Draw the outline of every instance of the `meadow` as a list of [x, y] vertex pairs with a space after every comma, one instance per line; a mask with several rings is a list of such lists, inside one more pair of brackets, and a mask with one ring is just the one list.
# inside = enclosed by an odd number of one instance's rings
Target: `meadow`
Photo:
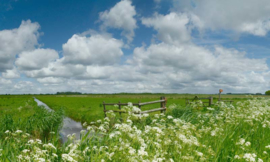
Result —
[[[131, 103], [122, 109], [128, 113], [121, 116], [121, 121], [118, 115], [111, 112], [107, 113], [108, 117], [104, 119], [103, 108], [99, 106], [103, 100], [108, 103], [121, 101], [122, 102], [130, 101], [137, 102], [152, 101], [159, 98], [160, 94], [157, 95], [90, 95], [80, 96], [35, 96], [56, 110], [56, 112], [47, 112], [37, 106], [33, 101], [31, 96], [10, 96], [10, 98], [1, 96], [1, 119], [8, 114], [12, 119], [14, 123], [19, 123], [6, 130], [1, 129], [0, 148], [0, 161], [102, 161], [144, 161], [148, 162], [173, 161], [185, 161], [189, 162], [196, 161], [256, 161], [261, 162], [270, 160], [269, 156], [270, 152], [270, 99], [265, 96], [259, 98], [243, 96], [227, 96], [226, 99], [234, 99], [234, 104], [228, 104], [221, 102], [209, 107], [203, 107], [200, 102], [185, 106], [185, 100], [186, 96], [176, 95], [166, 95], [168, 101], [167, 105], [168, 109], [165, 114], [159, 113], [151, 115], [145, 114], [141, 115], [131, 113], [135, 110], [139, 110]], [[69, 140], [65, 143], [59, 143], [59, 136], [57, 131], [60, 127], [62, 109], [68, 115], [77, 112], [89, 110], [89, 106], [93, 109], [97, 106], [96, 115], [100, 115], [94, 123], [95, 116], [90, 121], [85, 120], [84, 125], [87, 129], [81, 131], [81, 136], [80, 140], [75, 140], [74, 135], [68, 135]], [[29, 131], [29, 124], [37, 127], [40, 134], [47, 132], [48, 136], [35, 135], [35, 131]], [[49, 129], [41, 129], [50, 124], [54, 126]], [[85, 118], [92, 117], [90, 110], [89, 114], [85, 114]], [[78, 120], [83, 119], [78, 113], [74, 117], [78, 116]], [[7, 125], [1, 120], [1, 126]], [[40, 124], [44, 124], [43, 127], [39, 128]], [[204, 97], [209, 95], [203, 95], [198, 97]], [[218, 96], [214, 96], [216, 102]], [[190, 98], [195, 96], [191, 94]]]
[[[122, 103], [133, 102], [131, 103], [145, 102], [159, 100], [161, 96], [165, 96], [167, 99], [167, 106], [172, 105], [170, 104], [175, 104], [179, 106], [186, 106], [186, 99], [194, 98], [195, 95], [201, 98], [204, 97], [209, 97], [211, 95], [202, 94], [119, 94], [111, 95], [102, 94], [98, 95], [39, 95], [35, 97], [45, 103], [51, 108], [55, 110], [64, 109], [66, 116], [67, 116], [77, 121], [85, 122], [89, 122], [104, 118], [103, 106], [102, 104], [104, 100], [106, 104], [107, 103], [118, 103], [119, 101]], [[245, 100], [247, 96], [245, 95], [222, 95], [222, 99], [227, 100], [232, 100], [236, 101]], [[154, 104], [142, 107], [142, 110], [146, 110], [160, 107], [160, 104]], [[218, 95], [212, 95], [215, 103], [218, 99]], [[115, 109], [112, 105], [109, 109]]]

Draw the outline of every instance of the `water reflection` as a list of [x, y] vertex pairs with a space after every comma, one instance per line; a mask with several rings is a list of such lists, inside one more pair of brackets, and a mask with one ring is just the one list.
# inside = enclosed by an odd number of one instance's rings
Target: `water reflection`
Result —
[[[76, 135], [76, 139], [80, 139], [80, 131], [84, 129], [85, 130], [82, 126], [81, 122], [77, 122], [70, 118], [66, 117], [65, 117], [63, 121], [63, 126], [61, 130], [60, 131], [60, 137], [61, 135], [62, 142], [66, 142], [67, 140], [67, 136], [68, 134], [72, 134], [75, 133]], [[37, 102], [38, 106], [42, 106], [46, 109], [51, 112], [52, 111], [54, 111], [44, 103], [39, 100], [35, 98], [33, 99]]]

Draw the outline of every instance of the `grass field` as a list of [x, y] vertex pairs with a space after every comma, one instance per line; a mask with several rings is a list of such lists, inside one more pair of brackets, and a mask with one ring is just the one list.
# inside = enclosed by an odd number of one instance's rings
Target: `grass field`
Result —
[[[196, 95], [165, 95], [168, 100], [168, 110], [165, 114], [157, 113], [153, 115], [137, 115], [130, 113], [125, 114], [120, 121], [117, 115], [109, 112], [108, 117], [104, 119], [103, 108], [100, 104], [104, 101], [107, 103], [118, 102], [141, 102], [157, 100], [162, 95], [159, 94], [155, 95], [79, 95], [75, 96], [45, 95], [34, 96], [56, 110], [56, 112], [49, 112], [37, 106], [32, 97], [20, 95], [16, 96], [0, 96], [0, 161], [120, 161], [185, 161], [189, 162], [198, 161], [256, 161], [260, 162], [265, 161], [269, 161], [270, 147], [270, 99], [266, 96], [259, 96], [262, 98], [252, 98], [244, 96], [222, 96], [222, 99], [232, 99], [236, 102], [232, 105], [220, 103], [210, 107], [203, 107], [198, 103], [193, 103], [187, 107], [185, 106], [185, 99], [194, 97]], [[66, 115], [71, 117], [80, 121], [86, 121], [87, 131], [81, 131], [81, 139], [75, 142], [73, 134], [69, 136], [69, 141], [63, 144], [59, 143], [58, 131], [62, 123], [61, 108], [64, 110]], [[122, 108], [127, 111], [131, 112], [134, 107], [129, 106]], [[93, 124], [88, 123], [96, 119], [102, 119]], [[157, 104], [152, 107], [146, 107], [146, 109], [160, 106]], [[210, 95], [197, 95], [200, 97], [206, 97]]]
[[[66, 115], [77, 121], [85, 121], [89, 122], [104, 118], [103, 107], [102, 103], [105, 101], [105, 103], [118, 103], [119, 101], [122, 103], [132, 102], [133, 103], [144, 102], [158, 100], [161, 96], [165, 96], [167, 99], [167, 107], [171, 105], [171, 104], [175, 104], [179, 106], [185, 106], [186, 99], [194, 98], [194, 94], [191, 95], [185, 94], [130, 94], [123, 95], [40, 95], [35, 97], [45, 103], [50, 107], [55, 110], [57, 110], [61, 108], [65, 111]], [[227, 100], [232, 100], [237, 101], [244, 100], [248, 97], [244, 95], [222, 95], [222, 99]], [[142, 107], [142, 110], [146, 110], [148, 109], [161, 107], [159, 104], [147, 105], [149, 106]], [[209, 95], [199, 94], [195, 94], [199, 97], [208, 97]], [[217, 101], [218, 95], [211, 95], [214, 97], [214, 101]], [[112, 106], [111, 109], [115, 107]]]
[[[62, 145], [58, 145], [57, 141], [49, 140], [40, 141], [31, 135], [27, 135], [25, 131], [11, 130], [5, 132], [0, 141], [0, 157], [1, 161], [185, 161], [189, 162], [196, 161], [269, 161], [270, 137], [270, 99], [243, 98], [233, 105], [228, 105], [221, 103], [211, 107], [204, 108], [199, 104], [194, 103], [187, 107], [183, 107], [184, 100], [173, 96], [168, 96], [178, 102], [174, 106], [170, 106], [166, 114], [155, 114], [154, 116], [126, 114], [121, 122], [117, 119], [113, 113], [108, 113], [108, 117], [103, 120], [97, 121], [95, 125], [87, 125], [88, 132], [82, 131], [80, 141], [74, 142], [74, 137], [71, 135], [68, 142]], [[109, 96], [98, 96], [93, 97], [86, 96], [82, 97], [74, 96], [61, 97], [55, 96], [38, 96], [55, 102], [60, 98], [59, 104], [65, 100], [67, 105], [73, 100], [82, 105], [88, 103], [90, 104], [91, 99], [97, 99], [101, 101]], [[11, 115], [17, 106], [16, 100], [21, 103], [29, 105], [31, 98], [23, 97], [19, 99], [10, 100], [14, 110], [7, 111]], [[115, 96], [105, 101], [110, 102], [130, 100], [131, 97], [121, 96]], [[147, 98], [144, 96], [145, 101], [157, 98], [157, 96], [150, 96]], [[138, 98], [138, 96], [133, 96], [133, 101], [138, 100], [144, 101], [143, 98]], [[132, 111], [133, 106], [122, 108], [127, 111]], [[42, 113], [34, 109], [33, 114], [28, 113], [29, 117], [36, 113]], [[43, 114], [37, 117], [44, 121]], [[20, 116], [14, 114], [16, 119], [20, 119]], [[8, 99], [4, 99], [6, 104]], [[90, 131], [92, 135], [89, 136]]]

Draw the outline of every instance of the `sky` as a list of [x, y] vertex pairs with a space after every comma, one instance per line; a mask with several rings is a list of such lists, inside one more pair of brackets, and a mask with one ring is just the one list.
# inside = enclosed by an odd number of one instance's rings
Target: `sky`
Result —
[[218, 93], [218, 89], [223, 89], [225, 93], [263, 93], [270, 88], [270, 31], [270, 0], [228, 0], [224, 1], [208, 0], [76, 0], [0, 0], [0, 94], [22, 94], [53, 93], [67, 91], [73, 91], [85, 93], [117, 93], [122, 92], [139, 93], [143, 92], [158, 93]]

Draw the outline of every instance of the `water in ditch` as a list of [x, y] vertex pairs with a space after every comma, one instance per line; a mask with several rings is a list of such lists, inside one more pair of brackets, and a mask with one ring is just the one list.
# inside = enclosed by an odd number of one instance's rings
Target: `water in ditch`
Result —
[[[74, 121], [73, 119], [66, 117], [65, 117], [63, 121], [63, 126], [61, 130], [60, 131], [60, 135], [63, 143], [65, 143], [67, 140], [67, 136], [68, 134], [72, 134], [75, 133], [76, 135], [76, 139], [80, 139], [80, 131], [84, 129], [85, 130], [82, 125], [81, 122]], [[39, 100], [35, 98], [34, 99], [36, 103], [37, 101], [38, 106], [42, 106], [49, 111], [54, 111], [51, 108], [44, 103]]]

